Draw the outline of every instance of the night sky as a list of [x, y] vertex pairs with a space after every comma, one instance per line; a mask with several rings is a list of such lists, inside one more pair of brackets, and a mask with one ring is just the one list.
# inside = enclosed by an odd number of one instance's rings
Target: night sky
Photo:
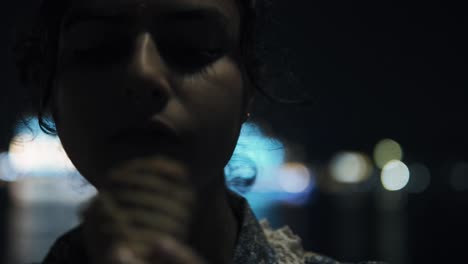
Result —
[[[270, 66], [270, 74], [275, 77], [271, 91], [279, 96], [292, 98], [306, 94], [314, 98], [311, 106], [262, 105], [263, 99], [259, 98], [259, 111], [253, 116], [268, 120], [278, 135], [303, 146], [308, 160], [327, 162], [337, 151], [354, 150], [370, 154], [378, 141], [384, 138], [392, 138], [401, 144], [408, 159], [424, 163], [432, 170], [433, 178], [430, 187], [425, 193], [409, 197], [407, 213], [408, 251], [407, 263], [443, 263], [463, 259], [467, 236], [468, 210], [467, 192], [453, 192], [447, 181], [451, 163], [467, 159], [468, 131], [466, 114], [468, 110], [467, 47], [466, 34], [468, 23], [465, 8], [450, 1], [341, 1], [275, 1], [272, 11], [272, 20], [265, 27], [265, 60]], [[4, 1], [1, 9], [0, 74], [1, 84], [0, 107], [0, 149], [7, 147], [7, 136], [16, 113], [20, 109], [18, 96], [21, 89], [14, 78], [15, 71], [9, 49], [17, 22], [23, 20], [33, 0]], [[320, 233], [316, 238], [304, 239], [311, 245], [326, 253], [334, 254], [338, 252], [324, 233]], [[323, 210], [324, 219], [333, 215], [328, 206], [334, 198], [324, 193], [320, 199], [322, 205], [310, 208]], [[379, 251], [369, 245], [367, 253], [355, 257], [380, 257]], [[367, 216], [373, 217], [372, 209], [366, 209]], [[371, 237], [365, 243], [372, 244]], [[315, 231], [326, 230], [326, 226]]]

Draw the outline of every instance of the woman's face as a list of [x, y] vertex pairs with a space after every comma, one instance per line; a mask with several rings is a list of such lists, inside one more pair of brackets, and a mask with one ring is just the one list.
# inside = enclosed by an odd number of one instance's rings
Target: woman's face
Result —
[[237, 141], [240, 128], [251, 100], [249, 89], [244, 86], [243, 75], [235, 59], [239, 41], [240, 14], [235, 0], [72, 0], [62, 24], [55, 92], [56, 122], [59, 136], [67, 153], [77, 168], [88, 180], [99, 188], [105, 176], [107, 170], [123, 161], [160, 154], [184, 162], [196, 177], [192, 181], [202, 186], [210, 183], [216, 171], [221, 172], [231, 155]]

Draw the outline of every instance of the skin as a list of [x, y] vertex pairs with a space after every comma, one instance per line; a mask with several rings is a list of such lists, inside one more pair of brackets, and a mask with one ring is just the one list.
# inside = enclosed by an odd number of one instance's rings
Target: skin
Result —
[[[236, 239], [238, 223], [227, 201], [223, 169], [231, 156], [239, 136], [240, 128], [253, 101], [253, 94], [236, 59], [239, 41], [240, 15], [235, 0], [72, 0], [62, 25], [59, 46], [58, 69], [55, 81], [53, 107], [58, 134], [66, 152], [76, 167], [86, 179], [96, 186], [101, 194], [121, 194], [111, 183], [119, 182], [121, 186], [130, 186], [126, 180], [137, 182], [146, 177], [137, 171], [143, 168], [162, 183], [149, 190], [155, 199], [162, 198], [190, 209], [190, 219], [183, 227], [183, 235], [168, 234], [166, 239], [145, 243], [153, 246], [162, 263], [192, 263], [198, 254], [209, 263], [230, 263]], [[127, 128], [158, 121], [171, 126], [175, 134], [168, 136], [155, 133], [151, 138], [137, 136], [117, 140], [113, 137]], [[167, 172], [167, 164], [172, 164], [173, 168], [184, 168], [180, 179]], [[96, 213], [89, 213], [85, 220], [96, 228], [100, 220]], [[172, 190], [186, 190], [190, 199], [176, 199]], [[157, 207], [153, 212], [159, 216], [176, 214]], [[172, 251], [161, 245], [171, 245]], [[175, 250], [188, 253], [174, 254]], [[144, 227], [133, 225], [134, 230]], [[107, 241], [102, 234], [101, 241]]]

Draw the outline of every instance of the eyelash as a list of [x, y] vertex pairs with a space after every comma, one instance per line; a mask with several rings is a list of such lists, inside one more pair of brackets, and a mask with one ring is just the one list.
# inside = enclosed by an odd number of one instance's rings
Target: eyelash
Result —
[[205, 75], [212, 67], [215, 61], [222, 57], [224, 51], [220, 49], [207, 50], [195, 49], [188, 47], [182, 47], [172, 46], [168, 45], [167, 48], [163, 46], [160, 48], [162, 56], [175, 70], [182, 74], [194, 75], [199, 74]]
[[211, 63], [206, 66], [199, 69], [194, 73], [190, 74], [195, 77], [197, 76], [201, 76], [202, 77], [208, 75], [210, 70], [212, 70], [214, 66], [213, 63]]
[[[171, 67], [182, 75], [190, 75], [194, 76], [199, 75], [206, 75], [213, 66], [214, 62], [220, 58], [225, 53], [222, 49], [204, 50], [187, 47], [180, 47], [168, 45], [166, 47], [162, 46], [161, 50], [162, 57], [166, 60]], [[120, 60], [128, 54], [128, 52], [132, 48], [128, 45], [122, 44], [118, 45], [112, 44], [104, 44], [96, 47], [76, 50], [74, 52], [73, 57], [80, 62], [98, 64], [105, 62], [107, 64], [111, 64]], [[187, 56], [192, 58], [187, 60]]]

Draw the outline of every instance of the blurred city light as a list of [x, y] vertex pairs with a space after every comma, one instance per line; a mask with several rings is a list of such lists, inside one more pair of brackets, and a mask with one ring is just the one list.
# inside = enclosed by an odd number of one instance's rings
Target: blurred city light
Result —
[[[54, 137], [47, 135], [40, 130], [37, 124], [37, 119], [30, 119], [30, 122], [28, 122], [27, 127], [19, 126], [16, 134], [12, 140], [9, 147], [8, 158], [10, 164], [16, 175], [33, 176], [56, 176], [70, 172], [75, 172], [76, 170], [63, 149], [58, 137]], [[10, 175], [11, 180], [15, 180], [15, 175]]]
[[26, 179], [19, 179], [12, 183], [10, 187], [11, 191], [11, 196], [15, 204], [24, 205], [32, 204], [49, 203], [74, 205], [78, 205], [89, 200], [96, 195], [97, 191], [91, 184], [84, 184], [84, 179], [77, 177], [31, 177]]
[[374, 160], [378, 168], [382, 169], [387, 163], [393, 160], [402, 160], [403, 156], [403, 151], [399, 143], [391, 139], [384, 139], [377, 143], [374, 150]]
[[[266, 137], [258, 126], [252, 123], [244, 123], [235, 149], [231, 159], [227, 165], [225, 171], [228, 171], [229, 167], [254, 166], [256, 174], [256, 179], [251, 191], [276, 191], [278, 183], [277, 177], [275, 176], [279, 168], [284, 164], [285, 158], [285, 152], [284, 145], [277, 139]], [[243, 169], [240, 171], [244, 171], [249, 174], [248, 176], [252, 175], [252, 170]], [[229, 181], [232, 175], [226, 175]]]
[[450, 178], [450, 182], [451, 184], [453, 189], [457, 191], [464, 191], [468, 190], [468, 162], [457, 162], [452, 169]]
[[8, 153], [6, 152], [2, 152], [4, 153], [0, 153], [0, 180], [7, 181], [12, 181], [16, 179], [16, 174], [13, 170], [10, 162]]
[[287, 163], [279, 170], [278, 177], [279, 184], [283, 190], [289, 193], [299, 193], [303, 192], [308, 189], [309, 185], [312, 184], [312, 180], [310, 171], [305, 165], [298, 163]]
[[[267, 207], [273, 203], [278, 195], [278, 191], [285, 192], [279, 186], [277, 174], [285, 160], [285, 150], [284, 146], [279, 140], [265, 136], [260, 127], [256, 124], [247, 122], [243, 124], [237, 144], [231, 159], [228, 163], [225, 169], [227, 183], [229, 188], [244, 195], [252, 207], [254, 211]], [[244, 183], [250, 184], [254, 184], [246, 189], [241, 187]], [[252, 177], [254, 181], [251, 181]]]
[[69, 171], [74, 171], [75, 169], [71, 162], [68, 158], [61, 146], [60, 141], [56, 138], [40, 136], [31, 141], [22, 141], [23, 135], [18, 135], [10, 146], [9, 153], [10, 160], [13, 167], [19, 174], [26, 174], [30, 176], [35, 176], [39, 173], [42, 177], [47, 174], [51, 175], [57, 172], [63, 173]]
[[431, 174], [430, 175], [430, 170], [424, 164], [416, 163], [417, 164], [412, 164], [409, 166], [410, 178], [408, 185], [406, 186], [406, 190], [409, 192], [416, 193], [420, 193], [426, 190], [430, 184]]
[[[296, 162], [286, 162], [285, 147], [283, 143], [277, 139], [265, 136], [260, 127], [253, 123], [245, 123], [242, 127], [239, 139], [233, 155], [225, 169], [228, 185], [236, 192], [236, 186], [232, 186], [232, 183], [240, 182], [239, 180], [246, 182], [256, 173], [256, 178], [253, 185], [248, 191], [243, 194], [255, 212], [258, 214], [268, 213], [265, 210], [275, 203], [280, 202], [298, 206], [305, 204], [309, 199], [309, 197], [315, 186], [315, 180], [314, 175], [310, 169], [305, 164]], [[237, 181], [233, 179], [237, 177]]]
[[386, 190], [393, 191], [397, 191], [403, 189], [408, 184], [410, 176], [410, 172], [408, 167], [402, 162], [398, 160], [392, 160], [385, 165], [382, 170], [381, 175], [381, 181], [383, 186]]
[[370, 176], [373, 170], [372, 165], [368, 157], [360, 153], [352, 152], [343, 152], [336, 155], [332, 160], [330, 164], [330, 172], [333, 179], [338, 182], [343, 183], [358, 183], [367, 180]]

